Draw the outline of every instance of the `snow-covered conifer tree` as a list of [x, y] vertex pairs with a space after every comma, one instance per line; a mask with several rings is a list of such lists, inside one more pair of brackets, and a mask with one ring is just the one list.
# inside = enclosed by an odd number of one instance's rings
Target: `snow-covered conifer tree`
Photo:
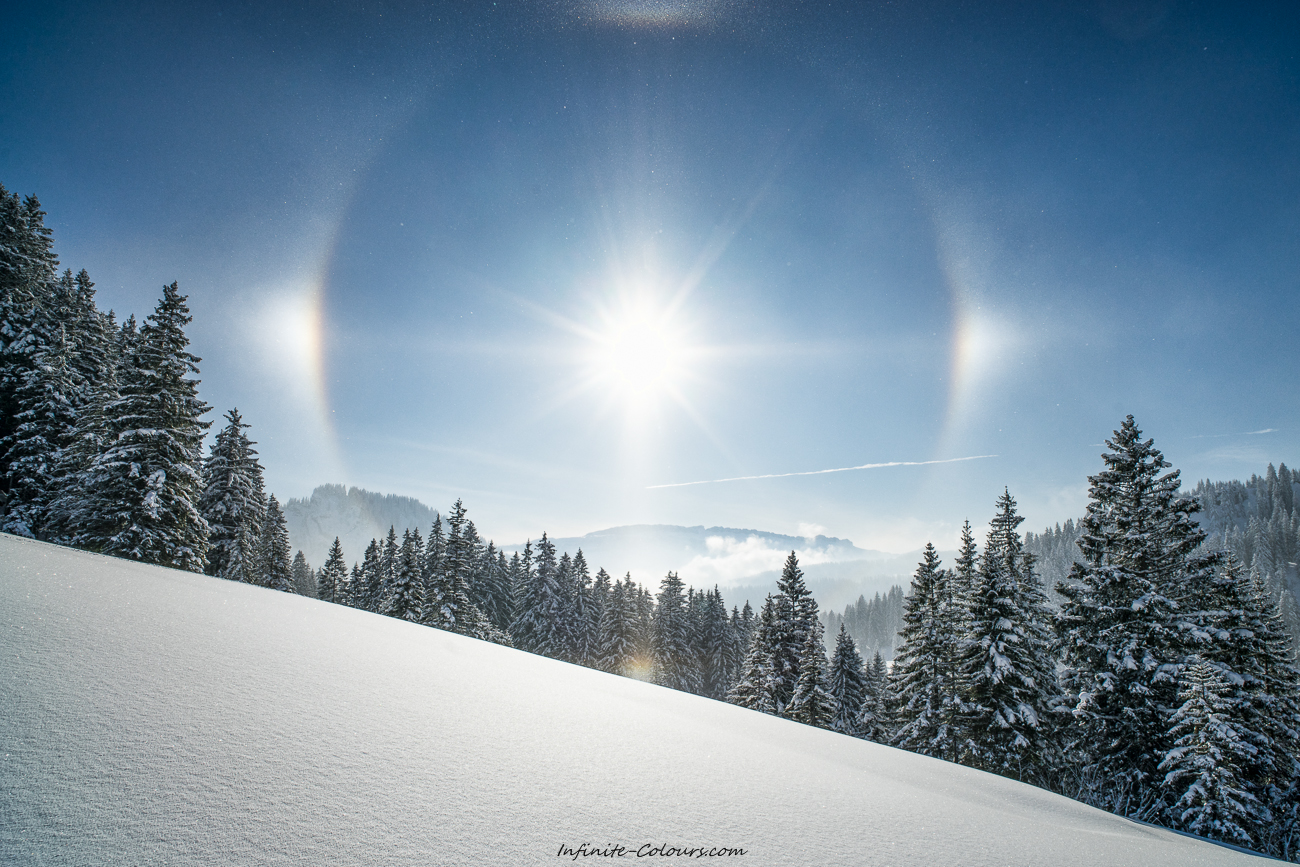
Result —
[[889, 743], [893, 735], [893, 729], [889, 708], [892, 704], [887, 665], [878, 649], [866, 671], [863, 708], [859, 726], [863, 738], [880, 743]]
[[1214, 666], [1198, 660], [1184, 669], [1178, 698], [1182, 703], [1173, 716], [1170, 737], [1175, 740], [1158, 767], [1165, 773], [1163, 782], [1173, 801], [1169, 814], [1172, 826], [1180, 830], [1247, 847], [1256, 845], [1252, 830], [1266, 823], [1267, 811], [1242, 784], [1243, 767], [1252, 761], [1255, 748], [1244, 741], [1228, 719], [1228, 704], [1223, 697], [1229, 688]]
[[560, 584], [554, 546], [544, 532], [536, 550], [532, 567], [523, 573], [524, 588], [510, 632], [517, 648], [558, 659], [566, 647], [566, 595]]
[[347, 581], [348, 573], [339, 537], [336, 537], [328, 553], [326, 561], [317, 574], [317, 597], [323, 601], [349, 604]]
[[297, 592], [293, 579], [287, 523], [276, 498], [272, 494], [268, 500], [262, 535], [260, 559], [263, 572], [259, 583], [264, 586], [285, 592]]
[[428, 622], [430, 610], [434, 600], [425, 598], [425, 589], [422, 575], [424, 559], [424, 545], [418, 530], [405, 530], [393, 567], [393, 575], [382, 613], [395, 618], [417, 622]]
[[1048, 614], [1042, 591], [1017, 529], [1023, 518], [1016, 514], [1016, 502], [1006, 491], [998, 501], [974, 584], [970, 590], [968, 631], [958, 663], [958, 679], [963, 690], [962, 725], [965, 737], [960, 761], [966, 764], [1024, 781], [1039, 781], [1055, 760], [1049, 707], [1056, 696], [1055, 661], [1050, 651]]
[[822, 728], [829, 728], [835, 711], [835, 703], [828, 688], [827, 662], [820, 621], [814, 620], [813, 626], [809, 629], [801, 655], [799, 676], [786, 715], [795, 721]]
[[372, 538], [364, 552], [358, 579], [354, 584], [353, 597], [353, 606], [376, 613], [381, 612], [383, 600], [382, 566], [382, 556], [378, 541]]
[[956, 674], [953, 668], [955, 640], [945, 616], [951, 609], [947, 606], [949, 573], [940, 568], [940, 561], [932, 544], [927, 543], [904, 604], [902, 643], [897, 649], [890, 678], [892, 701], [891, 713], [898, 726], [892, 741], [893, 745], [928, 755], [955, 760], [959, 735], [951, 721], [956, 714], [946, 705], [946, 699], [957, 694], [952, 684]]
[[785, 562], [778, 584], [778, 593], [774, 599], [774, 621], [769, 631], [769, 640], [772, 652], [769, 670], [777, 713], [783, 714], [793, 695], [795, 685], [799, 678], [800, 664], [808, 634], [819, 622], [816, 603], [805, 584], [795, 551], [791, 551]]
[[175, 283], [165, 287], [163, 297], [141, 331], [130, 361], [119, 378], [120, 396], [105, 409], [114, 422], [106, 451], [90, 464], [79, 481], [83, 499], [70, 516], [72, 543], [88, 550], [200, 572], [206, 560], [208, 528], [197, 508], [201, 487], [200, 468], [202, 437], [209, 424], [200, 419], [209, 409], [197, 396], [197, 381], [187, 376], [198, 371], [198, 358], [188, 352], [184, 326], [192, 320]]
[[728, 695], [728, 701], [739, 706], [771, 714], [778, 713], [774, 690], [775, 679], [772, 672], [772, 664], [774, 653], [771, 636], [777, 617], [775, 600], [769, 593], [758, 617], [740, 675]]
[[72, 443], [76, 427], [77, 411], [74, 404], [78, 387], [71, 367], [69, 344], [61, 327], [49, 341], [33, 350], [31, 361], [13, 395], [18, 410], [12, 432], [0, 442], [0, 465], [7, 468], [8, 494], [4, 512], [0, 517], [0, 531], [48, 540], [53, 534], [51, 510], [57, 492], [58, 468], [61, 452]]
[[1207, 581], [1218, 557], [1196, 553], [1206, 536], [1192, 518], [1199, 507], [1194, 499], [1179, 496], [1179, 471], [1162, 472], [1170, 466], [1129, 415], [1107, 443], [1104, 471], [1090, 477], [1090, 500], [1078, 544], [1084, 559], [1056, 589], [1065, 597], [1056, 625], [1064, 666], [1062, 682], [1074, 719], [1070, 737], [1088, 772], [1101, 783], [1088, 799], [1123, 815], [1148, 816], [1160, 808], [1162, 775], [1157, 767], [1171, 746], [1168, 723], [1171, 709], [1177, 705], [1177, 675], [1184, 660], [1196, 652], [1196, 635], [1180, 603], [1189, 589]]
[[225, 414], [229, 424], [218, 433], [202, 469], [202, 493], [199, 500], [199, 510], [210, 528], [208, 556], [205, 570], [208, 574], [232, 580], [253, 581], [257, 567], [257, 547], [266, 513], [260, 489], [260, 467], [253, 445], [244, 432], [248, 428], [236, 408]]
[[573, 559], [569, 573], [570, 579], [572, 608], [569, 625], [569, 659], [575, 663], [595, 667], [599, 654], [599, 606], [595, 598], [588, 566], [584, 553], [579, 549]]
[[602, 670], [626, 676], [632, 676], [637, 654], [638, 613], [637, 608], [636, 591], [629, 574], [626, 581], [616, 581], [603, 614], [601, 626], [601, 654], [599, 666]]
[[866, 677], [861, 656], [842, 623], [836, 639], [836, 646], [831, 659], [829, 681], [829, 691], [834, 703], [834, 709], [829, 728], [854, 737], [862, 737], [861, 727], [866, 694]]
[[698, 671], [692, 650], [686, 599], [683, 594], [683, 584], [675, 573], [669, 572], [661, 582], [654, 617], [653, 636], [654, 682], [675, 689], [690, 692], [698, 691]]
[[291, 564], [291, 575], [295, 593], [306, 596], [315, 596], [317, 582], [315, 573], [310, 566], [301, 550], [295, 554]]

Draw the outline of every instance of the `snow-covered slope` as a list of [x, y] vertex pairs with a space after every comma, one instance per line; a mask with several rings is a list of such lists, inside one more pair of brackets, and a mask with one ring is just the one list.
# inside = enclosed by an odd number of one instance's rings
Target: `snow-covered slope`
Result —
[[0, 862], [30, 865], [554, 865], [561, 844], [624, 845], [628, 864], [642, 845], [743, 847], [728, 863], [760, 865], [1139, 865], [1258, 864], [1252, 856], [1123, 820], [1008, 780], [668, 690], [302, 597], [0, 536]]

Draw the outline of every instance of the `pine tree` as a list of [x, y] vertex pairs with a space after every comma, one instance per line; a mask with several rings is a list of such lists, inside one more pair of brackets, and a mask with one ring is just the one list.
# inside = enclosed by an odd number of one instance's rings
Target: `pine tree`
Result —
[[378, 606], [377, 611], [381, 613], [386, 613], [393, 608], [394, 601], [395, 585], [400, 554], [400, 548], [395, 530], [395, 525], [390, 525], [389, 531], [379, 550], [379, 591], [376, 598]]
[[137, 347], [119, 382], [120, 396], [106, 410], [115, 421], [107, 450], [95, 460], [80, 479], [83, 501], [70, 515], [72, 542], [88, 550], [193, 571], [202, 571], [206, 559], [208, 528], [197, 507], [201, 486], [199, 469], [203, 434], [210, 423], [200, 420], [209, 409], [197, 396], [197, 382], [186, 375], [198, 372], [198, 358], [187, 352], [184, 326], [192, 320], [175, 283], [165, 287], [162, 300], [141, 330]]
[[862, 737], [863, 712], [866, 699], [866, 674], [863, 667], [863, 659], [841, 623], [830, 665], [829, 691], [834, 703], [834, 710], [830, 723], [830, 729], [855, 737]]
[[353, 603], [356, 607], [378, 614], [382, 610], [383, 594], [382, 574], [383, 570], [382, 557], [378, 541], [372, 538], [363, 555], [363, 560], [357, 578], [354, 582]]
[[827, 663], [820, 621], [814, 621], [807, 634], [800, 658], [800, 672], [787, 713], [791, 719], [812, 726], [825, 728], [830, 727], [835, 710], [835, 703], [828, 688]]
[[698, 691], [698, 671], [692, 651], [688, 615], [682, 582], [675, 573], [669, 572], [661, 582], [654, 617], [653, 637], [654, 682], [667, 687], [689, 692]]
[[1101, 782], [1100, 788], [1087, 796], [1096, 804], [1123, 815], [1150, 816], [1160, 808], [1159, 764], [1170, 747], [1168, 721], [1177, 703], [1177, 677], [1182, 661], [1195, 653], [1195, 639], [1178, 601], [1209, 577], [1218, 556], [1195, 553], [1206, 537], [1191, 517], [1199, 509], [1196, 500], [1178, 496], [1178, 471], [1161, 474], [1169, 465], [1129, 415], [1107, 445], [1104, 471], [1090, 478], [1090, 500], [1078, 543], [1084, 560], [1057, 589], [1065, 598], [1056, 623], [1064, 666], [1062, 681], [1074, 719], [1072, 738], [1087, 772]]
[[1181, 705], [1173, 715], [1170, 736], [1175, 740], [1158, 769], [1165, 772], [1164, 786], [1176, 797], [1170, 809], [1171, 825], [1180, 830], [1247, 847], [1256, 844], [1251, 830], [1265, 823], [1267, 812], [1253, 795], [1243, 787], [1241, 778], [1244, 765], [1252, 761], [1254, 747], [1244, 742], [1229, 720], [1224, 695], [1229, 689], [1214, 667], [1198, 660], [1183, 671], [1183, 686], [1178, 695]]
[[524, 589], [511, 630], [515, 646], [524, 650], [553, 658], [560, 658], [567, 645], [567, 634], [565, 627], [567, 616], [567, 597], [561, 586], [554, 546], [544, 532], [538, 544], [533, 567], [523, 575]]
[[601, 624], [601, 651], [599, 666], [602, 670], [625, 676], [633, 676], [636, 664], [638, 617], [635, 588], [628, 574], [626, 581], [615, 581], [610, 600], [605, 608]]
[[301, 595], [314, 597], [316, 589], [316, 576], [307, 561], [303, 553], [300, 549], [295, 555], [291, 564], [291, 577], [294, 591]]
[[575, 663], [595, 667], [599, 655], [598, 638], [600, 609], [595, 598], [588, 566], [583, 552], [579, 549], [573, 559], [570, 571], [570, 595], [572, 608], [569, 620], [569, 659]]
[[350, 604], [347, 583], [348, 573], [340, 541], [337, 536], [330, 549], [325, 563], [321, 568], [317, 576], [317, 597], [323, 601]]
[[429, 622], [429, 609], [433, 607], [434, 600], [425, 598], [425, 589], [422, 574], [424, 555], [423, 541], [418, 530], [404, 530], [401, 544], [396, 555], [393, 559], [392, 576], [382, 613], [394, 618], [416, 622]]
[[957, 693], [951, 682], [956, 674], [952, 667], [955, 638], [945, 617], [950, 610], [946, 603], [949, 572], [940, 568], [940, 561], [932, 544], [927, 543], [904, 605], [902, 643], [897, 650], [889, 682], [893, 701], [891, 713], [898, 725], [892, 741], [893, 745], [928, 755], [955, 761], [959, 735], [950, 722], [955, 713], [945, 704], [945, 698]]
[[775, 678], [772, 671], [774, 652], [772, 636], [777, 618], [776, 601], [769, 593], [760, 612], [739, 677], [728, 695], [728, 701], [739, 706], [770, 714], [778, 713], [775, 691]]
[[[51, 336], [51, 317], [47, 308], [57, 279], [58, 260], [53, 251], [52, 233], [44, 224], [44, 213], [34, 195], [21, 200], [0, 185], [0, 510], [7, 511], [14, 484], [7, 448], [21, 423], [19, 416], [31, 408], [30, 397], [19, 394], [30, 385], [32, 373], [40, 364]], [[23, 502], [20, 490], [18, 502]]]
[[256, 549], [265, 513], [260, 486], [260, 468], [253, 445], [244, 431], [248, 428], [236, 408], [227, 412], [228, 425], [217, 434], [202, 470], [202, 493], [199, 500], [199, 509], [210, 530], [206, 574], [232, 580], [253, 581], [256, 565]]
[[726, 608], [719, 590], [716, 586], [713, 590], [701, 595], [701, 606], [697, 653], [700, 671], [700, 694], [718, 700], [723, 700], [736, 676], [738, 663], [732, 626], [727, 617]]
[[808, 634], [819, 622], [816, 603], [805, 586], [795, 551], [791, 551], [783, 567], [782, 575], [778, 582], [778, 593], [774, 600], [774, 621], [769, 634], [772, 653], [769, 670], [777, 712], [783, 714], [792, 697], [800, 672], [800, 664]]
[[70, 362], [70, 348], [60, 327], [53, 340], [32, 352], [31, 366], [25, 370], [14, 395], [18, 411], [12, 433], [0, 442], [0, 465], [8, 468], [8, 493], [6, 513], [0, 519], [0, 531], [31, 537], [47, 539], [52, 536], [52, 507], [56, 493], [60, 453], [72, 443], [75, 433], [77, 412], [73, 402], [78, 388]]
[[1025, 554], [1017, 528], [1024, 519], [1016, 514], [1016, 502], [1007, 491], [999, 499], [970, 599], [969, 629], [958, 665], [958, 678], [963, 690], [962, 726], [966, 736], [961, 761], [969, 765], [1024, 781], [1039, 781], [1052, 765], [1054, 751], [1050, 723], [1050, 705], [1056, 696], [1055, 663], [1050, 651], [1047, 608], [1029, 555]]
[[287, 524], [276, 498], [272, 494], [269, 498], [263, 528], [260, 553], [261, 575], [260, 585], [285, 592], [297, 592], [293, 580]]
[[893, 735], [893, 728], [889, 711], [892, 700], [890, 692], [887, 665], [878, 649], [874, 654], [873, 660], [866, 673], [863, 708], [859, 724], [861, 735], [865, 739], [880, 743], [889, 743]]

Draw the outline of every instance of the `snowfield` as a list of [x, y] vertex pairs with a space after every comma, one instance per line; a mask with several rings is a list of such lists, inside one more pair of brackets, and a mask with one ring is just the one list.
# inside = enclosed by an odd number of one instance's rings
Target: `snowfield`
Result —
[[[626, 846], [625, 855], [578, 856], [577, 863], [725, 863], [737, 865], [1155, 865], [1263, 864], [1255, 856], [1131, 822], [1013, 781], [677, 692], [299, 596], [0, 536], [0, 863], [30, 865], [503, 865], [573, 863], [559, 848]], [[746, 854], [698, 859], [649, 853], [664, 844], [670, 847], [735, 847]]]

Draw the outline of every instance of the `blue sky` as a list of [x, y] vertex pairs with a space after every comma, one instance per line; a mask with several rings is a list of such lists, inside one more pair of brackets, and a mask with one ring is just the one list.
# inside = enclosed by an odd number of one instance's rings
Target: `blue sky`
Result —
[[[590, 2], [391, 4], [11, 4], [0, 40], [0, 183], [43, 200], [64, 265], [90, 270], [103, 306], [143, 316], [172, 279], [190, 296], [205, 399], [219, 412], [238, 405], [258, 438], [271, 489], [284, 499], [329, 481], [415, 496], [441, 509], [462, 495], [480, 527], [500, 542], [642, 522], [742, 526], [795, 534], [812, 527], [885, 551], [954, 543], [962, 519], [984, 524], [1005, 485], [1034, 529], [1081, 513], [1103, 439], [1131, 412], [1187, 479], [1243, 477], [1300, 454], [1296, 338], [1300, 315], [1300, 73], [1296, 6], [1105, 1], [1089, 4]], [[661, 485], [892, 462], [915, 465], [671, 487]]]

